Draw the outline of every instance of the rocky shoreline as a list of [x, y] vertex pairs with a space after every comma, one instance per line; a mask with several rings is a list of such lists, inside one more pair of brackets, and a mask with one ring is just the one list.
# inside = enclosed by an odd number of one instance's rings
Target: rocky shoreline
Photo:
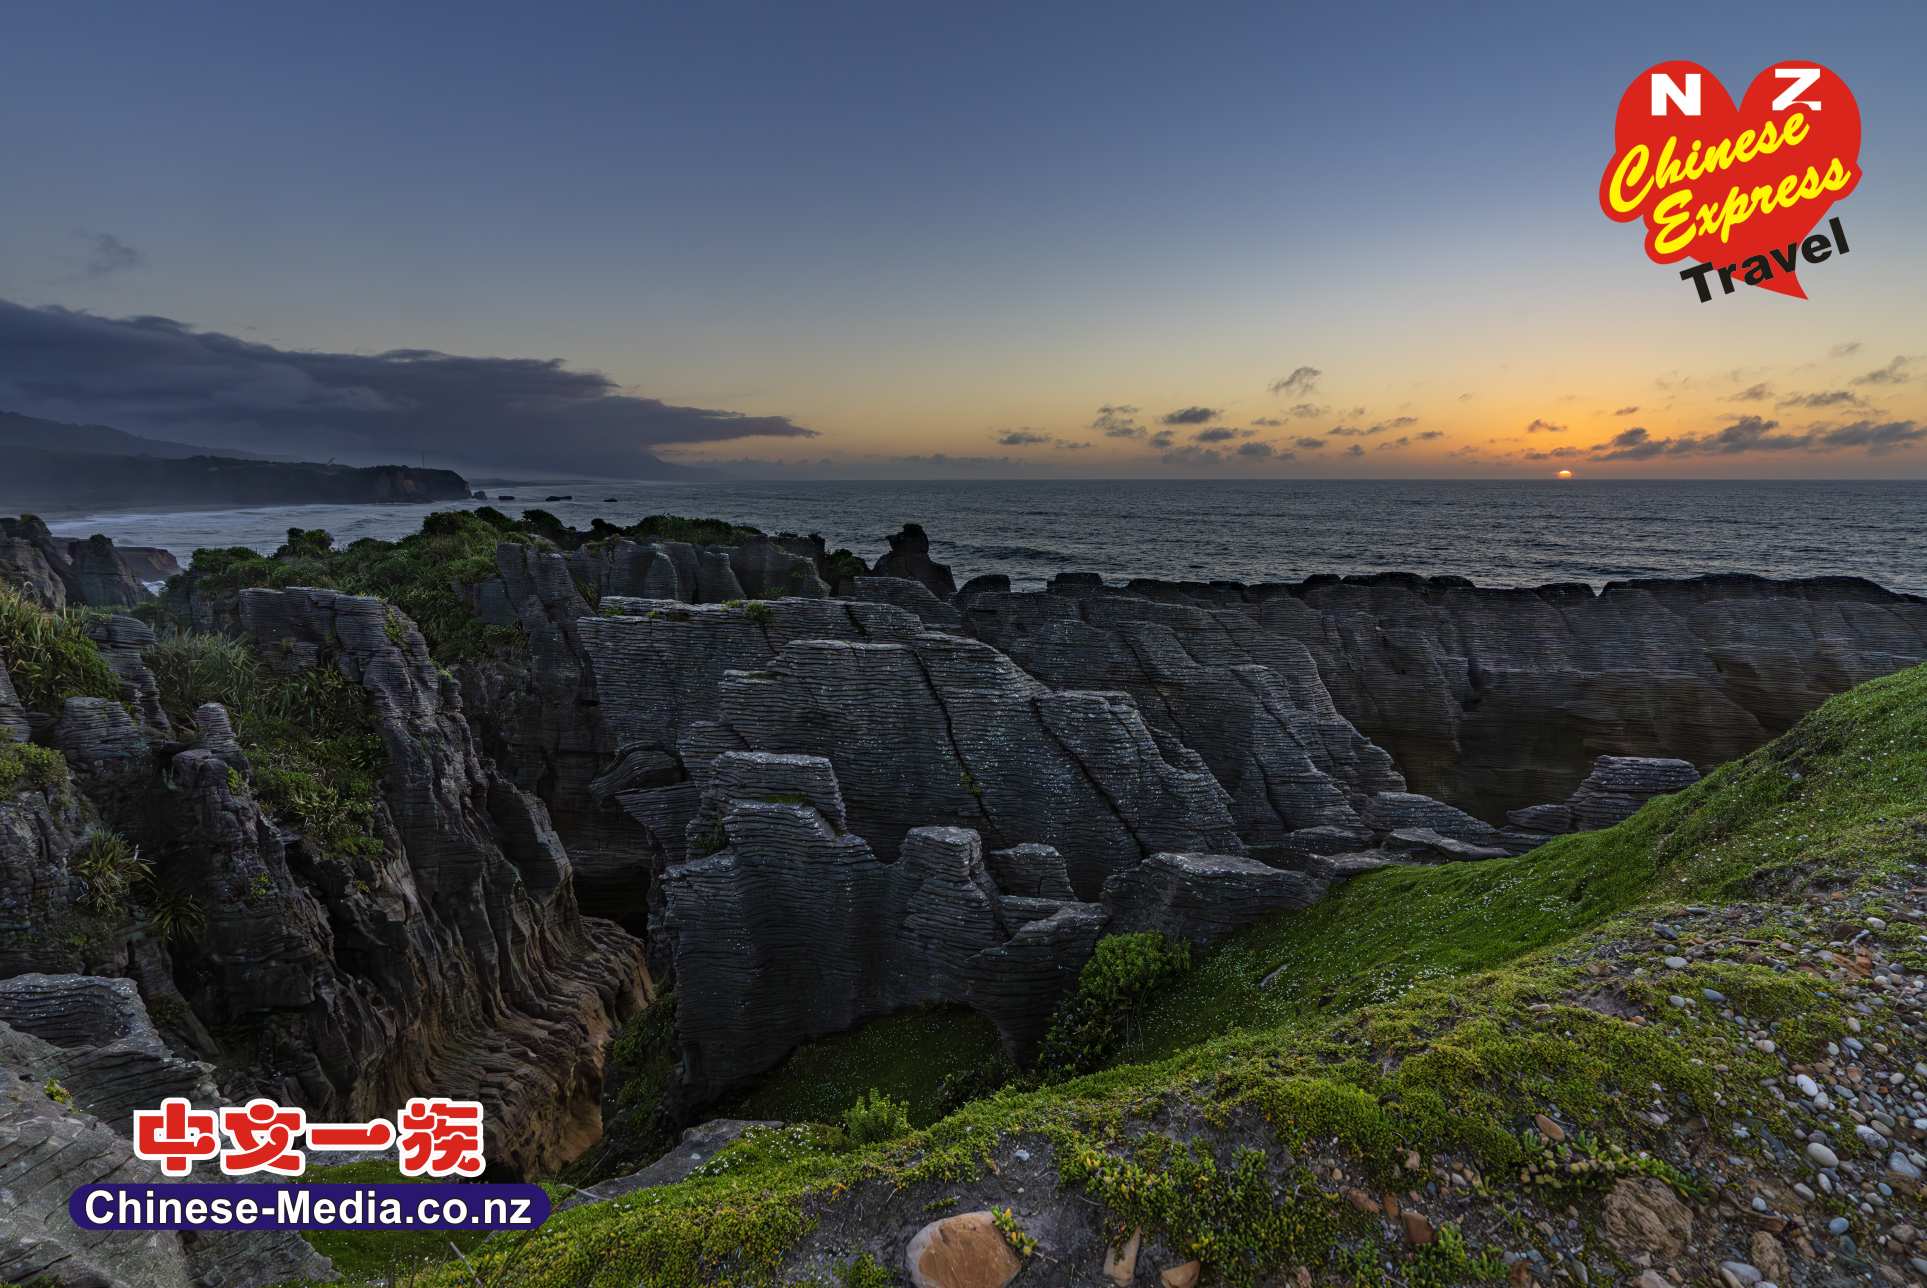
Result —
[[[1028, 1065], [1104, 935], [1153, 934], [1203, 951], [1266, 917], [1314, 906], [1356, 875], [1390, 868], [1492, 861], [1616, 823], [1785, 731], [1829, 696], [1927, 659], [1927, 602], [1854, 580], [1729, 577], [1495, 591], [1449, 577], [1315, 578], [1289, 587], [1058, 578], [1042, 592], [1015, 593], [998, 577], [957, 581], [911, 524], [872, 562], [807, 539], [672, 519], [581, 532], [484, 510], [433, 516], [416, 539], [335, 550], [324, 534], [297, 533], [275, 558], [228, 551], [147, 592], [164, 563], [106, 540], [60, 543], [29, 517], [0, 525], [0, 579], [13, 588], [0, 691], [0, 990], [112, 990], [124, 1022], [63, 1028], [47, 1007], [0, 1008], [14, 1086], [0, 1128], [29, 1143], [55, 1118], [97, 1141], [85, 1178], [131, 1173], [113, 1106], [87, 1077], [130, 1026], [147, 1035], [135, 1099], [191, 1084], [199, 1095], [270, 1094], [324, 1116], [365, 1116], [431, 1090], [483, 1100], [496, 1175], [548, 1176], [593, 1146], [617, 1111], [665, 1141], [814, 1041], [923, 1006], [963, 1007], [993, 1025], [1014, 1067]], [[44, 1243], [0, 1219], [0, 1277], [129, 1283], [110, 1249]], [[674, 1015], [649, 1103], [619, 1105], [603, 1074], [616, 1031], [673, 994]], [[271, 1283], [268, 1271], [216, 1274], [170, 1244], [168, 1282]], [[0, 1183], [45, 1188], [31, 1149], [0, 1163]], [[259, 1253], [282, 1279], [316, 1273], [285, 1240]], [[137, 856], [110, 897], [100, 864], [117, 845]], [[368, 782], [366, 798], [333, 800], [331, 783]], [[246, 687], [196, 679], [220, 663]]]

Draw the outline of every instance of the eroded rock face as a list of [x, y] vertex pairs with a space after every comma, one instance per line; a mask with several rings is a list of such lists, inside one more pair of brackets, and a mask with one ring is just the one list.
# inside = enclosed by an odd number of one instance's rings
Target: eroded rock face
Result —
[[1335, 708], [1309, 651], [1298, 641], [1268, 633], [1242, 613], [1105, 593], [1101, 583], [1060, 582], [1050, 594], [979, 593], [969, 600], [967, 620], [971, 633], [1008, 652], [1027, 671], [1055, 687], [1122, 690], [1133, 695], [1148, 724], [1197, 751], [1231, 798], [1234, 819], [1245, 842], [1256, 849], [1281, 845], [1289, 832], [1311, 827], [1357, 827], [1357, 809], [1373, 792], [1402, 790], [1405, 784], [1387, 755], [1360, 735]]
[[1322, 577], [1291, 585], [1133, 581], [1123, 589], [1083, 586], [1079, 595], [1136, 598], [1235, 612], [1309, 650], [1337, 708], [1357, 729], [1391, 754], [1413, 789], [1446, 800], [1492, 822], [1525, 803], [1566, 798], [1601, 754], [1681, 758], [1704, 769], [1759, 746], [1830, 695], [1927, 658], [1927, 602], [1851, 578], [1780, 580], [1738, 576], [1611, 583], [1599, 593], [1580, 583], [1515, 590], [1475, 587], [1461, 578], [1385, 575], [1350, 578]]
[[968, 1003], [991, 1018], [1015, 1048], [1039, 1038], [1059, 995], [1092, 949], [1105, 917], [1091, 905], [1026, 896], [1019, 916], [1008, 915], [976, 832], [954, 827], [915, 828], [904, 837], [894, 862], [885, 862], [862, 837], [846, 829], [836, 777], [826, 758], [729, 752], [715, 759], [701, 812], [690, 825], [689, 859], [666, 870], [661, 930], [673, 947], [682, 1093], [698, 1104], [776, 1064], [797, 1045], [896, 1012], [937, 1003]]
[[603, 1046], [612, 1027], [640, 1004], [646, 987], [640, 945], [609, 923], [579, 916], [567, 860], [540, 804], [502, 779], [481, 761], [462, 715], [459, 687], [435, 668], [413, 626], [379, 601], [317, 590], [249, 590], [241, 594], [240, 621], [262, 657], [277, 667], [333, 666], [366, 691], [387, 756], [382, 805], [383, 855], [370, 871], [350, 873], [323, 860], [314, 871], [296, 873], [286, 846], [214, 749], [191, 750], [174, 757], [186, 812], [177, 833], [196, 842], [169, 862], [202, 862], [201, 878], [230, 891], [206, 955], [191, 963], [199, 978], [197, 1003], [256, 1021], [288, 1057], [285, 1080], [297, 1100], [352, 1116], [391, 1110], [402, 1095], [431, 1091], [479, 1099], [489, 1108], [491, 1158], [512, 1169], [541, 1172], [566, 1160], [596, 1139]]
[[1193, 751], [1155, 734], [1124, 694], [1053, 690], [1023, 672], [1010, 659], [980, 642], [945, 635], [919, 634], [894, 642], [799, 640], [788, 644], [759, 671], [734, 671], [721, 681], [718, 724], [747, 748], [825, 756], [834, 765], [854, 830], [888, 856], [914, 826], [947, 825], [977, 829], [993, 849], [1030, 843], [1051, 845], [1063, 856], [1073, 889], [1093, 900], [1108, 876], [1161, 849], [1239, 853], [1243, 849], [1223, 791]]
[[30, 737], [31, 727], [23, 707], [13, 686], [4, 655], [0, 655], [0, 740], [25, 741]]
[[[174, 1231], [85, 1231], [67, 1218], [68, 1197], [77, 1187], [97, 1182], [150, 1183], [164, 1180], [158, 1166], [134, 1158], [126, 1133], [128, 1109], [154, 1105], [167, 1095], [183, 1095], [208, 1108], [219, 1101], [201, 1066], [175, 1059], [162, 1047], [129, 981], [28, 975], [0, 989], [0, 1111], [0, 1276], [5, 1282], [68, 1285], [76, 1288], [258, 1288], [291, 1281], [324, 1281], [334, 1277], [333, 1266], [292, 1231], [242, 1231], [206, 1234], [189, 1239]], [[14, 1027], [14, 1018], [56, 1036], [58, 1044]], [[79, 1018], [59, 1013], [62, 999], [73, 1001]]]

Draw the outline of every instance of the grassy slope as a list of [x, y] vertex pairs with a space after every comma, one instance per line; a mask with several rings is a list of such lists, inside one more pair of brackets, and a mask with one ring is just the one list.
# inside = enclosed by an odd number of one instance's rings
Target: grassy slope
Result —
[[[1065, 1184], [1083, 1189], [1126, 1225], [1143, 1225], [1201, 1253], [1229, 1281], [1332, 1255], [1345, 1220], [1332, 1197], [1297, 1181], [1281, 1191], [1173, 1152], [1158, 1136], [1125, 1135], [1123, 1124], [1180, 1103], [1204, 1123], [1258, 1115], [1286, 1148], [1330, 1140], [1366, 1173], [1391, 1177], [1407, 1149], [1451, 1153], [1516, 1191], [1641, 1170], [1693, 1184], [1642, 1151], [1656, 1140], [1643, 1112], [1659, 1087], [1681, 1113], [1713, 1124], [1781, 1122], [1759, 1085], [1781, 1068], [1691, 1011], [1660, 1025], [1632, 1025], [1572, 1001], [1589, 958], [1625, 929], [1677, 906], [1869, 880], [1927, 860], [1927, 668], [1914, 668], [1837, 698], [1780, 740], [1612, 830], [1565, 839], [1520, 859], [1375, 873], [1307, 912], [1282, 916], [1228, 944], [1142, 1018], [1129, 1064], [1063, 1086], [981, 1100], [900, 1143], [840, 1154], [793, 1136], [737, 1146], [685, 1183], [559, 1217], [533, 1239], [484, 1247], [480, 1262], [530, 1284], [768, 1282], [819, 1206], [868, 1178], [899, 1184], [980, 1174], [987, 1140], [1024, 1131], [1053, 1143]], [[1786, 1052], [1811, 1052], [1846, 1030], [1837, 999], [1822, 980], [1734, 957], [1696, 967], [1689, 979], [1718, 988], [1776, 1031]], [[1586, 1138], [1551, 1147], [1528, 1130], [1532, 1112], [1551, 1105], [1590, 1127]], [[466, 1282], [464, 1269], [443, 1267], [429, 1282]], [[1717, 1066], [1700, 1057], [1715, 1046], [1726, 1054]]]

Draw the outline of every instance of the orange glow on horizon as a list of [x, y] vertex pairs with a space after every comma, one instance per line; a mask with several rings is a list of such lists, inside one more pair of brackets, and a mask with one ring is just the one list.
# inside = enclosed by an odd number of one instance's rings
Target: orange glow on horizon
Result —
[[1575, 475], [1571, 469], [1562, 469], [1557, 472], [1555, 477], [1566, 480], [1572, 479]]

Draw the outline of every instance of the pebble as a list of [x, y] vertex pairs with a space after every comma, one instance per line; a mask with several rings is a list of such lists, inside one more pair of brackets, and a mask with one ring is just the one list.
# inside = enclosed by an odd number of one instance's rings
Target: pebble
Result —
[[1814, 1079], [1805, 1074], [1798, 1074], [1795, 1079], [1796, 1085], [1804, 1096], [1811, 1098], [1817, 1097], [1820, 1093], [1820, 1088]]
[[1806, 1150], [1807, 1155], [1815, 1164], [1824, 1169], [1838, 1168], [1839, 1164], [1838, 1156], [1827, 1146], [1816, 1141], [1808, 1144]]
[[1922, 1175], [1921, 1169], [1905, 1155], [1896, 1149], [1889, 1159], [1888, 1166], [1890, 1170], [1908, 1180], [1919, 1180]]
[[1851, 1225], [1847, 1218], [1838, 1216], [1831, 1219], [1828, 1224], [1828, 1232], [1836, 1236], [1846, 1234]]
[[1685, 958], [1677, 956], [1669, 956], [1664, 959], [1663, 963], [1668, 969], [1675, 970], [1685, 970], [1688, 964]]

